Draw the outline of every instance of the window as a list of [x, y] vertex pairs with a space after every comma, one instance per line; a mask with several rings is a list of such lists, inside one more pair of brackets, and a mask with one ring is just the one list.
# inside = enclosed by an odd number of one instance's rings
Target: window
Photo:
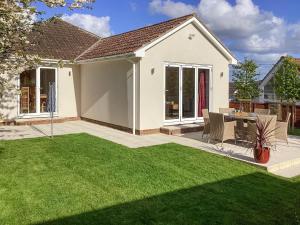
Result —
[[47, 108], [49, 97], [49, 85], [55, 83], [56, 86], [56, 68], [44, 68], [42, 67], [37, 69], [24, 71], [24, 72], [20, 74], [20, 92], [19, 111], [21, 115], [37, 115], [41, 114], [48, 113]]
[[183, 66], [165, 66], [165, 121], [167, 124], [172, 123], [177, 123], [195, 121], [200, 118], [203, 117], [202, 113], [202, 109], [209, 108], [209, 96], [210, 88], [209, 90], [210, 69], [206, 69], [198, 67], [188, 66], [181, 65]]
[[20, 89], [21, 93], [20, 98], [20, 111], [22, 114], [29, 113], [36, 113], [36, 70], [27, 70], [29, 71], [24, 71], [20, 76]]

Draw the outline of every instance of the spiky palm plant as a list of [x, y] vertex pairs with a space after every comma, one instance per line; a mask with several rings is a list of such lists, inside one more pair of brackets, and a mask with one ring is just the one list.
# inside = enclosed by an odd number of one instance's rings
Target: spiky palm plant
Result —
[[256, 148], [266, 148], [264, 147], [272, 148], [272, 138], [274, 138], [274, 133], [276, 129], [277, 128], [271, 128], [272, 119], [267, 119], [261, 120], [263, 119], [257, 119], [256, 126], [256, 142], [254, 143]]

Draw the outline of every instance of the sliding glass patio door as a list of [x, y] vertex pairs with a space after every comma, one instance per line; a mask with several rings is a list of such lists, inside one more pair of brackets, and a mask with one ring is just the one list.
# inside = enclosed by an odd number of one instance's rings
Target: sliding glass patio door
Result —
[[166, 67], [165, 76], [165, 120], [169, 121], [170, 122], [179, 122], [180, 120], [179, 114], [180, 108], [179, 110], [180, 104], [180, 67]]
[[165, 66], [165, 124], [172, 124], [187, 123], [192, 122], [201, 121], [202, 117], [202, 109], [209, 108], [209, 78], [210, 71], [211, 70], [193, 66], [174, 66]]
[[22, 117], [48, 116], [49, 114], [47, 109], [47, 105], [49, 98], [49, 84], [56, 83], [57, 79], [57, 72], [56, 68], [46, 67], [43, 67], [32, 70], [25, 71], [20, 74], [19, 85], [20, 89], [19, 106], [19, 116]]
[[181, 117], [181, 121], [185, 121], [194, 120], [196, 119], [195, 104], [196, 104], [195, 99], [195, 76], [196, 76], [195, 72], [195, 68], [187, 68], [183, 67], [182, 69], [181, 84], [182, 82], [181, 93], [182, 98]]

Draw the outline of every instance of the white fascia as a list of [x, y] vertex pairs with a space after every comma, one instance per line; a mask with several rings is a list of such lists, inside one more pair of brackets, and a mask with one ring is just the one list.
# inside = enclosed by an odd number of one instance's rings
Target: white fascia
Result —
[[127, 53], [129, 54], [123, 54], [111, 56], [95, 58], [91, 59], [83, 60], [76, 60], [75, 62], [79, 64], [91, 63], [105, 61], [117, 60], [121, 59], [125, 59], [135, 57], [135, 55], [131, 53]]
[[51, 63], [49, 64], [54, 63], [55, 64], [61, 62], [65, 64], [73, 64], [75, 63], [71, 60], [61, 60], [53, 59], [49, 59], [43, 58], [45, 59], [41, 59], [41, 63]]

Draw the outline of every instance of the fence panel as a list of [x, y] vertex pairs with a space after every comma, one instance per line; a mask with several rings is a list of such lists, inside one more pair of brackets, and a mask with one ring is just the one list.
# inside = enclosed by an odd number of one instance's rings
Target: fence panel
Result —
[[[271, 103], [252, 103], [252, 111], [254, 111], [254, 108], [267, 109], [271, 109], [271, 113], [274, 114], [278, 114], [278, 110], [279, 108], [277, 104]], [[295, 127], [300, 128], [300, 106], [296, 106], [295, 126]], [[277, 115], [279, 116], [279, 119], [284, 118], [286, 117], [287, 109], [288, 105], [287, 107], [286, 105], [282, 107], [282, 110], [281, 115]], [[238, 102], [230, 102], [230, 106], [231, 108], [240, 109], [240, 103]], [[292, 111], [292, 107], [290, 105], [290, 112]]]

